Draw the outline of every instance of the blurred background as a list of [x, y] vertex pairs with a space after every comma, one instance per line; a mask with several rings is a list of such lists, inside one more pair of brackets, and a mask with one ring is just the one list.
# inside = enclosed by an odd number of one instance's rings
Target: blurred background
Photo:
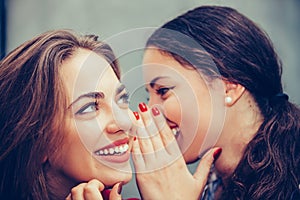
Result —
[[[185, 12], [190, 9], [203, 5], [220, 5], [233, 7], [250, 18], [262, 27], [269, 35], [274, 44], [279, 55], [283, 62], [284, 69], [283, 73], [284, 91], [289, 94], [291, 100], [300, 106], [300, 91], [299, 87], [300, 83], [300, 42], [299, 38], [300, 34], [300, 0], [267, 0], [263, 1], [259, 0], [174, 0], [76, 0], [0, 0], [0, 15], [1, 19], [0, 30], [0, 54], [1, 58], [10, 51], [25, 41], [42, 32], [52, 29], [64, 28], [71, 29], [81, 33], [93, 34], [100, 35], [100, 39], [104, 40], [118, 34], [128, 30], [145, 27], [157, 27], [180, 14]], [[137, 51], [129, 56], [120, 58], [121, 70], [125, 74], [135, 67], [140, 65], [142, 55], [142, 51]], [[132, 109], [136, 110], [137, 102], [146, 101], [146, 95], [143, 89], [131, 88], [129, 87], [129, 91], [133, 92], [136, 96], [131, 105]], [[137, 189], [133, 181], [124, 187], [123, 194], [123, 198], [134, 197], [138, 197]], [[141, 75], [138, 75], [139, 70], [135, 76], [136, 81], [142, 81]], [[125, 76], [124, 83], [130, 85], [130, 83]], [[191, 171], [193, 171], [196, 164], [190, 166]], [[136, 41], [129, 41], [133, 43]]]

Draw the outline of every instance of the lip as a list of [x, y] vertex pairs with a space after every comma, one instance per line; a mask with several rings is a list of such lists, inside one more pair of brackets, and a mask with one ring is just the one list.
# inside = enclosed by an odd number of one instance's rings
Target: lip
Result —
[[168, 125], [169, 125], [170, 128], [178, 127], [177, 124], [165, 117], [166, 120]]
[[128, 145], [129, 141], [129, 138], [125, 137], [127, 138], [125, 138], [118, 140], [117, 140], [106, 146], [102, 147], [102, 148], [97, 150], [97, 151], [105, 149], [114, 148], [114, 147], [122, 145], [127, 143]]
[[[101, 160], [104, 161], [116, 163], [121, 163], [126, 162], [129, 160], [130, 156], [129, 137], [128, 139], [127, 137], [119, 140], [117, 140], [115, 141], [110, 144], [103, 147], [102, 148], [95, 151], [94, 150], [94, 155]], [[98, 152], [102, 151], [102, 152], [109, 149], [114, 149], [119, 147], [122, 148], [126, 146], [128, 149], [125, 151], [120, 153], [120, 152], [112, 154], [101, 154]]]
[[[173, 135], [175, 136], [176, 140], [181, 133], [180, 128], [176, 123], [175, 123], [166, 118], [168, 126], [169, 126], [173, 133]], [[174, 134], [173, 129], [175, 129], [179, 130], [177, 134]]]

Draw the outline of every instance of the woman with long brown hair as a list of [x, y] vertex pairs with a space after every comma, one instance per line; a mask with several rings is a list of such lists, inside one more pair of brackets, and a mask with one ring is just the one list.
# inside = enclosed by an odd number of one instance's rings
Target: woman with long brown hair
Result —
[[[232, 8], [215, 6], [202, 6], [186, 13], [168, 22], [154, 32], [148, 40], [144, 57], [144, 74], [147, 90], [150, 96], [149, 105], [161, 108], [161, 113], [154, 111], [153, 118], [157, 125], [162, 139], [151, 139], [140, 138], [134, 144], [134, 155], [145, 155], [134, 157], [136, 168], [152, 169], [151, 173], [137, 173], [137, 182], [143, 197], [147, 199], [154, 195], [163, 199], [232, 199], [299, 199], [300, 183], [300, 111], [298, 107], [289, 101], [288, 95], [284, 93], [281, 80], [282, 70], [281, 63], [268, 36], [252, 21]], [[204, 195], [202, 193], [204, 185], [199, 183], [199, 169], [193, 177], [181, 163], [181, 159], [171, 162], [164, 162], [165, 166], [157, 167], [161, 155], [165, 155], [164, 160], [170, 159], [176, 151], [170, 151], [169, 145], [173, 138], [169, 136], [173, 132], [186, 163], [194, 163], [209, 147], [216, 146], [222, 148], [222, 152], [214, 164]], [[149, 116], [145, 116], [145, 104], [140, 104], [140, 114], [145, 124], [149, 125]], [[155, 118], [164, 114], [168, 128], [159, 128], [160, 121]], [[167, 149], [165, 153], [161, 153], [163, 148]], [[151, 144], [153, 149], [147, 148]], [[151, 152], [154, 156], [147, 156]]]
[[91, 35], [85, 36], [78, 35], [71, 31], [65, 30], [58, 30], [44, 33], [24, 43], [8, 54], [0, 63], [0, 173], [0, 199], [38, 199], [42, 200], [53, 199], [88, 199], [95, 198], [102, 199], [101, 191], [108, 187], [114, 186], [110, 197], [114, 199], [121, 199], [120, 192], [122, 185], [131, 179], [131, 168], [129, 162], [129, 156], [131, 140], [127, 133], [131, 126], [131, 121], [129, 117], [128, 98], [124, 85], [119, 82], [120, 74], [117, 62], [111, 48], [106, 44], [98, 41], [96, 36]]

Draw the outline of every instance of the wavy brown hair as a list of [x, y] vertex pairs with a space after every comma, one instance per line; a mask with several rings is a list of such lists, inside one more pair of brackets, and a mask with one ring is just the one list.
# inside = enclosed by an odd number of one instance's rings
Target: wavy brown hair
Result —
[[[193, 67], [210, 77], [218, 77], [244, 86], [253, 96], [262, 114], [264, 119], [254, 138], [248, 144], [241, 160], [226, 185], [221, 198], [226, 200], [231, 199], [289, 199], [294, 197], [299, 193], [300, 173], [300, 109], [288, 100], [287, 96], [283, 95], [283, 90], [281, 81], [282, 69], [281, 63], [268, 36], [252, 21], [232, 8], [216, 6], [202, 6], [186, 13], [168, 22], [154, 32], [148, 41], [146, 46], [159, 48], [162, 53], [174, 57], [179, 63]], [[210, 64], [209, 58], [215, 63], [216, 69]]]
[[63, 140], [64, 119], [66, 114], [67, 100], [66, 94], [60, 73], [60, 69], [64, 61], [72, 57], [75, 51], [81, 48], [93, 51], [105, 58], [110, 63], [119, 79], [120, 74], [117, 62], [111, 48], [108, 45], [98, 41], [96, 36], [90, 35], [84, 36], [78, 35], [69, 30], [57, 30], [44, 33], [24, 43], [8, 54], [0, 63], [0, 162], [0, 199], [30, 199], [45, 200], [50, 199], [50, 193], [45, 174], [44, 158], [48, 155], [53, 155], [59, 148]]

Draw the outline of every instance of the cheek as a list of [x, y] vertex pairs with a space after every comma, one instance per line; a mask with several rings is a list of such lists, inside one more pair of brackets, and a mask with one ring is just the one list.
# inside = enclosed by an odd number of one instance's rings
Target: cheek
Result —
[[101, 134], [103, 131], [103, 125], [102, 125], [95, 119], [87, 121], [80, 121], [75, 123], [75, 129], [73, 134], [77, 134], [77, 136], [81, 141], [84, 146], [90, 151], [93, 151], [98, 141], [105, 141], [104, 137], [103, 139], [103, 134]]
[[163, 106], [164, 114], [168, 120], [169, 120], [177, 124], [178, 125], [180, 125], [182, 116], [182, 108], [180, 103], [176, 97], [173, 96], [167, 99], [167, 100], [163, 102]]

